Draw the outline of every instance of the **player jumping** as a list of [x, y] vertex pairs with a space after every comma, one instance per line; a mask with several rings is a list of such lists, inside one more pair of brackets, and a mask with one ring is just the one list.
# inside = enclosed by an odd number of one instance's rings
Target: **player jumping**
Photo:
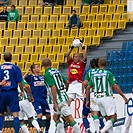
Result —
[[60, 115], [64, 115], [63, 116], [68, 123], [72, 126], [74, 133], [81, 133], [80, 129], [76, 122], [75, 123], [73, 116], [72, 118], [70, 107], [68, 105], [68, 96], [66, 92], [66, 87], [65, 83], [67, 83], [67, 81], [66, 79], [58, 70], [51, 67], [52, 64], [50, 59], [46, 58], [42, 60], [42, 65], [45, 69], [45, 72], [44, 77], [45, 81], [46, 81], [50, 88], [49, 89], [51, 96], [53, 100], [53, 108], [55, 112], [53, 118], [56, 124], [57, 129], [57, 133], [65, 133], [64, 125], [63, 124], [60, 120]]

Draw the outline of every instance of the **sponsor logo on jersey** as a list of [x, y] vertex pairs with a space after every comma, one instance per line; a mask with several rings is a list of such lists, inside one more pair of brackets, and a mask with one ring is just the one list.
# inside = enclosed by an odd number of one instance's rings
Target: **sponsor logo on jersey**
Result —
[[78, 65], [71, 64], [71, 67], [76, 68], [80, 68], [80, 66]]
[[11, 81], [7, 81], [5, 85], [3, 86], [11, 86]]
[[35, 81], [34, 84], [34, 86], [44, 86], [44, 84], [45, 86], [44, 81]]
[[71, 69], [70, 72], [73, 74], [77, 74], [79, 72], [75, 69]]
[[12, 69], [12, 65], [3, 65], [2, 64], [1, 69]]

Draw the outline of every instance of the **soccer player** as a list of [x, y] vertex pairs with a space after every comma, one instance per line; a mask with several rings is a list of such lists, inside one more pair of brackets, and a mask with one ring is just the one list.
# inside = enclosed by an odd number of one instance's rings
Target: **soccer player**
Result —
[[[48, 129], [49, 131], [51, 117], [50, 110], [49, 106], [47, 102], [47, 87], [45, 83], [44, 84], [44, 79], [43, 75], [40, 75], [40, 69], [39, 65], [35, 64], [33, 64], [29, 70], [28, 68], [28, 70], [24, 76], [25, 79], [29, 85], [30, 85], [34, 100], [34, 102], [32, 102], [33, 106], [34, 106], [35, 110], [37, 113], [38, 117], [37, 121], [38, 121], [40, 127], [42, 127], [42, 119], [43, 115], [46, 116], [45, 127], [45, 133], [48, 133]], [[34, 74], [29, 74], [31, 72]]]
[[69, 69], [68, 67], [68, 75], [69, 87], [67, 92], [69, 97], [69, 101], [68, 104], [70, 105], [72, 101], [76, 99], [76, 97], [81, 98], [83, 101], [82, 88], [82, 81], [84, 70], [86, 66], [87, 60], [87, 55], [84, 44], [82, 44], [83, 59], [82, 56], [80, 53], [76, 53], [74, 56], [74, 57], [73, 59], [70, 55], [72, 51], [74, 48], [74, 46], [71, 46], [71, 47], [67, 53], [66, 54], [68, 65]]
[[[35, 111], [33, 105], [30, 103], [31, 102], [34, 102], [34, 97], [33, 99], [32, 93], [30, 87], [27, 82], [23, 79], [22, 78], [22, 83], [24, 90], [24, 96], [22, 99], [20, 95], [19, 96], [19, 103], [20, 109], [19, 114], [20, 126], [23, 132], [26, 133], [30, 133], [28, 129], [24, 123], [24, 118], [26, 114], [27, 117], [29, 121], [30, 119], [30, 121], [35, 128], [36, 128], [37, 132], [37, 133], [41, 133], [41, 132], [38, 122], [34, 119], [35, 113]], [[28, 93], [30, 96], [30, 98], [28, 101], [28, 98], [27, 94]], [[21, 91], [19, 87], [18, 88], [18, 92], [21, 93]], [[28, 92], [26, 93], [25, 90], [26, 90]], [[31, 100], [30, 101], [29, 103], [29, 101], [29, 100]]]
[[10, 52], [6, 52], [5, 51], [4, 56], [5, 63], [0, 65], [0, 82], [5, 82], [2, 80], [6, 80], [6, 84], [1, 86], [0, 87], [0, 108], [0, 130], [2, 133], [2, 128], [4, 124], [4, 112], [7, 112], [7, 106], [11, 107], [10, 108], [10, 110], [14, 118], [13, 123], [14, 128], [15, 132], [15, 133], [19, 133], [19, 127], [20, 125], [18, 115], [19, 110], [20, 112], [19, 103], [18, 94], [17, 90], [18, 84], [21, 90], [21, 95], [23, 98], [23, 94], [22, 79], [22, 75], [20, 70], [19, 67], [11, 63], [12, 58], [12, 54]]
[[49, 89], [51, 96], [53, 100], [53, 108], [55, 112], [53, 118], [56, 124], [57, 129], [57, 133], [65, 133], [64, 125], [63, 124], [60, 120], [60, 115], [62, 115], [67, 122], [72, 126], [74, 133], [81, 133], [80, 129], [76, 122], [74, 120], [71, 114], [71, 111], [69, 106], [68, 105], [68, 96], [66, 92], [66, 84], [68, 83], [66, 79], [58, 70], [51, 67], [52, 64], [50, 59], [48, 58], [44, 58], [42, 62], [42, 66], [45, 68], [45, 72], [44, 77], [45, 80], [49, 86]]
[[92, 75], [90, 80], [89, 81], [88, 86], [86, 92], [86, 105], [88, 108], [89, 101], [88, 99], [91, 87], [92, 88], [94, 88], [94, 92], [99, 109], [102, 115], [103, 116], [108, 118], [108, 119], [105, 125], [101, 131], [101, 133], [106, 133], [104, 132], [109, 131], [109, 133], [113, 133], [113, 127], [114, 123], [117, 119], [117, 115], [115, 102], [113, 98], [113, 91], [112, 89], [116, 90], [123, 98], [127, 104], [128, 100], [123, 93], [120, 88], [117, 84], [117, 82], [112, 73], [106, 70], [105, 71], [106, 65], [106, 59], [102, 58], [100, 58], [98, 62], [98, 65], [100, 69], [95, 73]]

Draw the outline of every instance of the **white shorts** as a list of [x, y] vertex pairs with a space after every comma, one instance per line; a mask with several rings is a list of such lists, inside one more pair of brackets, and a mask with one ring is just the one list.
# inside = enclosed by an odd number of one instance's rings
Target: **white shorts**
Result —
[[112, 96], [106, 96], [108, 97], [97, 98], [97, 103], [99, 107], [100, 113], [101, 111], [102, 116], [109, 116], [113, 115], [117, 113], [115, 102]]
[[23, 120], [26, 114], [27, 118], [29, 118], [34, 117], [36, 113], [33, 106], [28, 100], [28, 99], [20, 101], [19, 100], [19, 105], [20, 109], [19, 114], [19, 120]]
[[91, 92], [90, 95], [90, 105], [91, 111], [99, 111], [99, 108], [97, 102], [97, 98], [94, 96], [94, 92]]
[[82, 94], [82, 83], [81, 83], [76, 80], [75, 82], [74, 80], [71, 84], [70, 82], [67, 93], [70, 99], [71, 97], [74, 101], [77, 97], [83, 100], [84, 98]]
[[68, 116], [71, 115], [71, 110], [67, 103], [66, 102], [62, 102], [58, 104], [58, 107], [57, 112], [54, 113], [64, 116]]

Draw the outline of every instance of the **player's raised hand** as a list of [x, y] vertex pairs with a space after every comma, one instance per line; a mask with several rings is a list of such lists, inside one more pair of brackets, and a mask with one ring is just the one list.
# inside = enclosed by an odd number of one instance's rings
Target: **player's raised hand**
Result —
[[2, 80], [0, 83], [0, 86], [2, 86], [6, 85], [7, 81], [6, 80]]
[[26, 73], [28, 74], [32, 71], [30, 70], [32, 69], [28, 68]]
[[89, 108], [89, 101], [86, 101], [86, 107]]
[[30, 102], [34, 102], [34, 100], [33, 96], [30, 96]]

